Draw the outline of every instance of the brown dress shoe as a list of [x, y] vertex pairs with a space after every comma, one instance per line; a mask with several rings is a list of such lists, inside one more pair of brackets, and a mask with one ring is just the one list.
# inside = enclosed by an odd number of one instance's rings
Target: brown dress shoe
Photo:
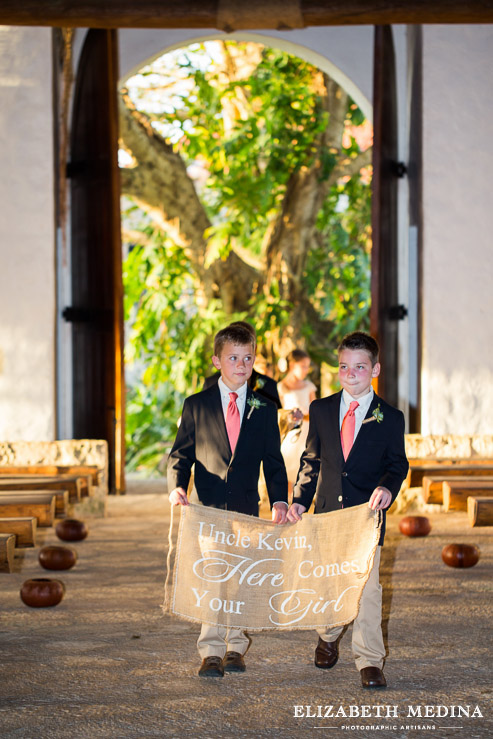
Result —
[[228, 651], [223, 660], [223, 666], [224, 672], [244, 672], [246, 668], [243, 656], [239, 653], [232, 651]]
[[202, 662], [200, 669], [199, 667], [198, 675], [202, 677], [223, 677], [224, 673], [222, 658], [218, 656], [211, 656], [203, 659]]
[[383, 672], [381, 669], [375, 666], [370, 666], [364, 668], [360, 670], [362, 685], [365, 688], [385, 688], [387, 685]]
[[315, 652], [315, 657], [314, 662], [317, 668], [328, 669], [333, 667], [338, 662], [338, 644], [337, 640], [333, 642], [326, 642], [320, 637]]

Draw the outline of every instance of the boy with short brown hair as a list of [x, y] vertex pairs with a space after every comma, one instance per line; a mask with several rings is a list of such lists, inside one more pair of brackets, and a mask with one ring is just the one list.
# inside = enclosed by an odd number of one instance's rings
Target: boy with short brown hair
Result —
[[[344, 337], [339, 347], [339, 375], [342, 391], [323, 399], [313, 401], [310, 407], [308, 436], [294, 490], [293, 502], [288, 512], [288, 520], [296, 522], [310, 506], [315, 496], [315, 514], [367, 503], [374, 510], [381, 510], [384, 517], [381, 536], [370, 575], [362, 594], [358, 616], [353, 623], [352, 647], [357, 667], [360, 671], [362, 685], [366, 688], [381, 688], [387, 685], [382, 669], [385, 655], [381, 626], [381, 588], [378, 575], [381, 548], [385, 531], [385, 511], [395, 499], [408, 470], [404, 444], [404, 417], [402, 412], [392, 407], [374, 393], [371, 382], [379, 375], [378, 344], [370, 335], [362, 332], [355, 332]], [[315, 665], [323, 670], [333, 667], [338, 659], [338, 642], [343, 626], [319, 631], [319, 640], [315, 653]]]
[[[280, 439], [275, 405], [253, 392], [247, 384], [252, 371], [255, 355], [252, 333], [242, 326], [230, 325], [215, 336], [213, 364], [221, 373], [219, 381], [209, 388], [186, 399], [183, 407], [182, 420], [168, 462], [168, 486], [171, 505], [188, 505], [187, 492], [192, 465], [195, 465], [195, 485], [200, 502], [204, 505], [256, 516], [259, 505], [258, 484], [260, 468], [262, 462], [272, 513], [272, 520], [280, 524], [286, 522], [287, 502], [287, 476], [280, 450]], [[242, 672], [246, 669], [243, 657], [251, 642], [241, 629], [231, 629], [203, 624], [197, 647], [203, 660], [198, 675], [205, 677], [221, 677], [225, 672]]]

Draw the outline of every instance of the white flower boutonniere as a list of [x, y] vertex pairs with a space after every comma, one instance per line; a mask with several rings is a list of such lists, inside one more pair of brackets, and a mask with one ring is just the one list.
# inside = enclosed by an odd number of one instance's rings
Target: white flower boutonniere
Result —
[[246, 401], [250, 408], [249, 412], [247, 416], [247, 420], [249, 419], [252, 414], [254, 410], [266, 405], [266, 404], [256, 397], [250, 396]]
[[380, 403], [379, 403], [372, 413], [371, 417], [366, 419], [362, 422], [363, 424], [375, 421], [377, 421], [377, 423], [381, 423], [384, 419], [384, 415], [380, 408]]

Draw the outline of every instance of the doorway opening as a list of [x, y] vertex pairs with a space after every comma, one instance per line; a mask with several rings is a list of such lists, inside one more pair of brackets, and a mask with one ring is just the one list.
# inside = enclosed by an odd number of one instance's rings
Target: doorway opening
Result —
[[372, 125], [348, 91], [331, 76], [296, 55], [258, 42], [209, 40], [165, 53], [125, 80], [120, 96], [120, 123], [125, 302], [127, 334], [127, 460], [130, 470], [155, 472], [166, 451], [166, 441], [173, 438], [183, 396], [200, 389], [209, 372], [213, 333], [233, 320], [249, 320], [258, 331], [259, 354], [277, 380], [287, 353], [295, 347], [308, 351], [316, 368], [315, 379], [323, 394], [330, 392], [331, 369], [336, 363], [335, 347], [346, 332], [370, 327]]

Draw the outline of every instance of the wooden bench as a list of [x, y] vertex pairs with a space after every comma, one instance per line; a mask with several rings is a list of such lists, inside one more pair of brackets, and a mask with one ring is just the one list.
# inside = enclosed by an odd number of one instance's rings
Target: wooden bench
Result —
[[425, 503], [430, 504], [443, 504], [443, 491], [445, 482], [456, 482], [466, 484], [468, 483], [475, 484], [478, 480], [480, 484], [486, 482], [488, 483], [493, 482], [493, 475], [455, 475], [441, 474], [443, 475], [424, 476], [422, 480], [422, 496]]
[[467, 499], [467, 509], [469, 521], [472, 527], [479, 526], [493, 526], [493, 497], [481, 497], [469, 496]]
[[418, 487], [422, 486], [422, 481], [424, 476], [433, 477], [441, 476], [442, 480], [450, 477], [461, 476], [493, 476], [493, 459], [475, 458], [460, 459], [454, 460], [447, 459], [441, 460], [435, 458], [430, 460], [416, 459], [409, 459], [410, 468], [406, 480], [406, 487]]
[[[0, 477], [8, 475], [37, 475], [58, 476], [63, 474], [68, 475], [75, 475], [84, 479], [82, 494], [92, 495], [94, 485], [98, 487], [101, 472], [96, 465], [57, 465], [15, 466], [11, 465], [9, 466], [0, 466]], [[88, 493], [83, 493], [86, 488]]]
[[40, 490], [24, 489], [14, 489], [16, 490], [9, 489], [5, 490], [0, 488], [0, 501], [6, 496], [14, 494], [16, 495], [31, 496], [38, 494], [51, 494], [55, 496], [55, 515], [64, 515], [68, 512], [69, 498], [69, 492], [66, 490], [59, 490], [57, 489], [53, 490], [41, 488]]
[[478, 480], [473, 482], [470, 479], [466, 481], [457, 481], [449, 480], [443, 482], [443, 503], [445, 511], [467, 511], [467, 499], [469, 496], [480, 497], [491, 497], [493, 494], [493, 481], [486, 482]]
[[35, 517], [37, 521], [37, 526], [44, 527], [52, 526], [55, 518], [55, 510], [56, 498], [54, 492], [46, 493], [39, 493], [33, 490], [30, 496], [14, 493], [0, 496], [0, 517], [18, 518], [19, 517]]
[[15, 553], [15, 536], [11, 534], [0, 534], [0, 571], [5, 572], [12, 572], [13, 564]]
[[0, 518], [0, 534], [11, 534], [15, 536], [15, 548], [31, 547], [35, 546], [36, 533], [37, 525], [37, 521], [35, 517], [24, 517], [8, 517]]
[[72, 503], [80, 501], [82, 484], [80, 477], [67, 475], [55, 476], [34, 475], [26, 476], [19, 476], [13, 475], [2, 477], [0, 472], [0, 491], [5, 490], [15, 491], [18, 490], [67, 490], [69, 494], [69, 499]]

